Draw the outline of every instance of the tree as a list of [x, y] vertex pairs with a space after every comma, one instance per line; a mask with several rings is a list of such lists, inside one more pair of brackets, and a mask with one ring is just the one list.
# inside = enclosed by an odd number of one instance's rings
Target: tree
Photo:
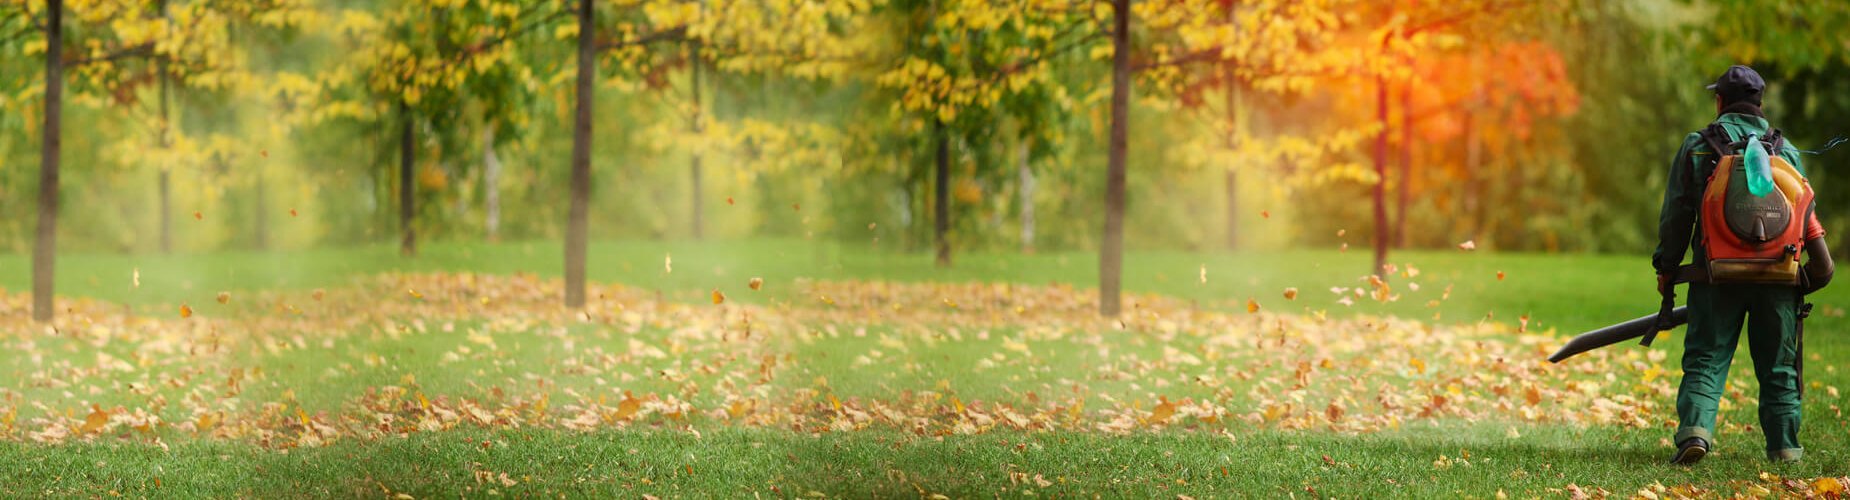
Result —
[[[43, 138], [41, 143], [38, 206], [39, 215], [34, 247], [34, 319], [47, 322], [54, 316], [53, 291], [59, 198], [62, 108], [66, 79], [78, 81], [82, 90], [103, 93], [119, 104], [131, 103], [136, 90], [146, 84], [145, 72], [132, 64], [149, 62], [159, 68], [157, 81], [193, 82], [210, 89], [240, 80], [235, 61], [227, 53], [228, 37], [218, 36], [234, 23], [256, 27], [282, 29], [300, 20], [291, 16], [303, 8], [295, 0], [280, 0], [257, 5], [231, 5], [206, 2], [187, 4], [182, 14], [191, 22], [179, 23], [168, 19], [165, 1], [157, 4], [158, 10], [150, 14], [145, 3], [126, 0], [102, 0], [78, 4], [72, 14], [86, 22], [85, 36], [74, 40], [64, 34], [65, 7], [62, 1], [51, 0], [38, 13], [44, 15], [42, 49], [45, 53]], [[63, 49], [74, 41], [88, 50], [76, 59], [68, 59]], [[33, 16], [33, 3], [5, 9], [11, 15]], [[167, 142], [165, 104], [160, 119], [163, 148]], [[24, 45], [26, 55], [35, 51], [31, 44]]]
[[61, 142], [61, 109], [63, 94], [63, 0], [48, 0], [45, 12], [45, 104], [38, 201], [38, 222], [33, 257], [33, 320], [47, 322], [52, 320], [54, 311], [52, 286], [55, 264], [59, 179], [59, 158]]
[[596, 71], [595, 48], [593, 41], [595, 34], [593, 0], [580, 0], [577, 13], [578, 27], [576, 91], [571, 172], [571, 200], [565, 248], [565, 270], [566, 280], [565, 301], [566, 307], [579, 308], [585, 305], [585, 259], [587, 243], [590, 176], [590, 164], [591, 116], [595, 95], [593, 91]]

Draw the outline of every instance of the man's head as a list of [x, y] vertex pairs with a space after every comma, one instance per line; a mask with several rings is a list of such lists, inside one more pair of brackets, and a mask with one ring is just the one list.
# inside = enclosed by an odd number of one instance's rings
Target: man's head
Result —
[[1750, 67], [1743, 65], [1734, 65], [1717, 78], [1716, 83], [1707, 87], [1715, 91], [1718, 109], [1737, 103], [1745, 103], [1760, 107], [1765, 87], [1765, 83], [1761, 76]]

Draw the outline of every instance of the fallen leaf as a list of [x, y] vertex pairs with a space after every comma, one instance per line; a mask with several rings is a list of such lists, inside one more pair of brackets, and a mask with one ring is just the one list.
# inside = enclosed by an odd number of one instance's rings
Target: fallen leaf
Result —
[[1422, 360], [1416, 358], [1412, 358], [1409, 362], [1410, 365], [1415, 368], [1419, 374], [1424, 374], [1426, 370], [1427, 366]]
[[1167, 400], [1166, 396], [1161, 397], [1161, 403], [1157, 405], [1152, 409], [1152, 413], [1148, 421], [1153, 424], [1164, 422], [1176, 412], [1176, 406]]
[[311, 296], [313, 300], [320, 301], [325, 297], [326, 293], [324, 289], [318, 289], [311, 291]]
[[100, 405], [92, 404], [93, 411], [86, 416], [85, 422], [80, 429], [80, 433], [87, 434], [101, 430], [109, 422], [109, 414], [100, 409]]

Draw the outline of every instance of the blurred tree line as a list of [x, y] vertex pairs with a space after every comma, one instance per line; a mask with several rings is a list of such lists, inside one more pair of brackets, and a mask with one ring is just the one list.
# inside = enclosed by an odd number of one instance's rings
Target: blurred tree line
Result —
[[[1379, 230], [1393, 247], [1436, 248], [1467, 241], [1501, 250], [1641, 252], [1651, 248], [1667, 163], [1682, 136], [1714, 115], [1706, 85], [1730, 63], [1751, 63], [1769, 79], [1768, 115], [1803, 149], [1850, 132], [1849, 48], [1831, 31], [1850, 15], [1843, 3], [1656, 0], [1526, 2], [1208, 2], [1152, 1], [1135, 3], [1135, 86], [1129, 106], [1124, 242], [1134, 250], [1367, 246]], [[615, 2], [594, 12], [598, 61], [591, 120], [590, 238], [824, 238], [903, 252], [1097, 249], [1111, 124], [1110, 10], [1105, 3], [1037, 0], [1014, 12], [975, 0], [816, 3], [823, 14], [776, 11], [787, 2]], [[195, 251], [364, 244], [416, 239], [559, 239], [565, 236], [573, 150], [575, 1], [349, 0], [251, 2], [248, 11], [170, 0], [215, 23], [164, 33], [225, 51], [214, 58], [154, 57], [79, 74], [64, 110], [61, 250], [120, 252]], [[38, 1], [0, 0], [0, 214], [0, 251], [25, 252], [33, 242], [43, 99], [43, 7]], [[1843, 235], [1850, 190], [1835, 177], [1835, 151], [1806, 158], [1828, 230]], [[115, 18], [69, 19], [80, 60], [142, 33], [103, 33]], [[814, 14], [823, 28], [779, 37], [774, 23], [707, 20], [714, 12], [795, 22]], [[161, 17], [166, 2], [127, 2], [139, 6], [111, 16]], [[1166, 19], [1165, 10], [1217, 9], [1226, 19]], [[112, 0], [71, 0], [80, 15]], [[1245, 35], [1237, 55], [1226, 39]]]

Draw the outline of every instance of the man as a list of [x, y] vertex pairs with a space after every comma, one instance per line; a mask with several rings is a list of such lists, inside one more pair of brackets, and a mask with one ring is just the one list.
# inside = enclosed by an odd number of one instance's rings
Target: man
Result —
[[[1800, 286], [1788, 284], [1711, 284], [1699, 279], [1689, 285], [1687, 304], [1690, 312], [1682, 364], [1684, 372], [1676, 402], [1680, 423], [1673, 442], [1678, 446], [1672, 463], [1695, 464], [1713, 448], [1717, 408], [1744, 322], [1748, 331], [1747, 341], [1760, 389], [1758, 409], [1769, 461], [1790, 462], [1799, 460], [1803, 450], [1798, 441], [1801, 417], [1797, 343], [1803, 294], [1824, 286], [1832, 271], [1822, 229], [1812, 213], [1803, 223], [1804, 253], [1809, 257]], [[1718, 117], [1714, 122], [1727, 136], [1726, 141], [1705, 140], [1700, 133], [1688, 134], [1671, 164], [1660, 220], [1660, 242], [1653, 257], [1660, 294], [1669, 290], [1686, 250], [1693, 246], [1693, 263], [1707, 264], [1698, 217], [1706, 184], [1720, 157], [1711, 143], [1729, 144], [1746, 139], [1751, 134], [1764, 138], [1774, 133], [1760, 107], [1765, 87], [1763, 79], [1748, 66], [1735, 65], [1722, 74], [1713, 86]], [[1798, 151], [1782, 141], [1774, 153], [1803, 175]]]

